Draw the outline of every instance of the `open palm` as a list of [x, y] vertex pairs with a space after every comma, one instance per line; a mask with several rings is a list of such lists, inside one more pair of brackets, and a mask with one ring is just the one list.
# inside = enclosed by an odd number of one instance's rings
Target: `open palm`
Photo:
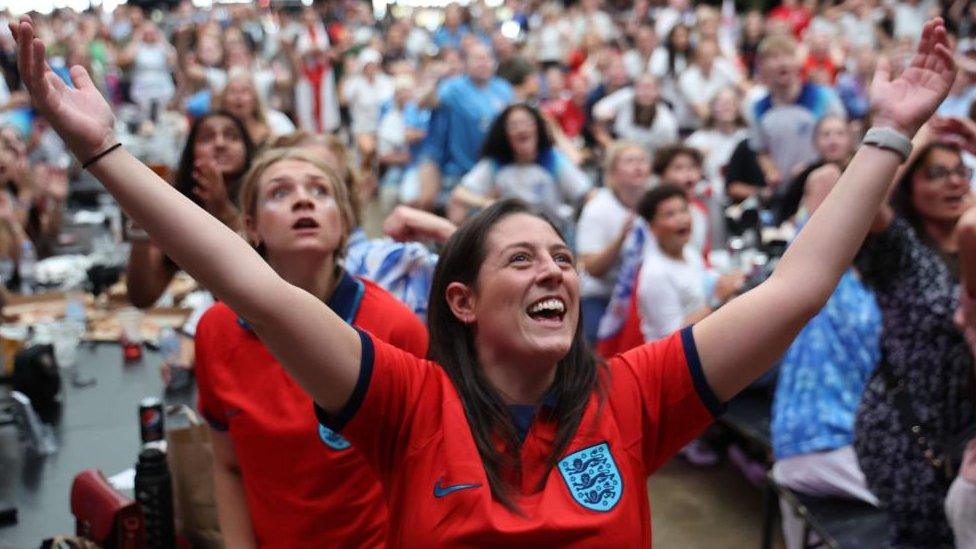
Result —
[[898, 78], [891, 80], [890, 65], [885, 61], [880, 62], [870, 89], [870, 94], [875, 125], [889, 125], [909, 136], [913, 135], [932, 115], [948, 94], [956, 75], [955, 63], [948, 45], [948, 39], [942, 18], [935, 18], [925, 23], [917, 50], [909, 65]]
[[10, 27], [18, 45], [18, 69], [31, 97], [33, 105], [50, 123], [79, 159], [84, 160], [114, 144], [113, 132], [114, 118], [111, 108], [94, 85], [85, 69], [79, 66], [71, 67], [70, 74], [75, 88], [68, 87], [51, 69], [45, 59], [45, 48], [43, 43], [35, 37], [31, 20], [25, 16], [17, 23], [12, 23]]

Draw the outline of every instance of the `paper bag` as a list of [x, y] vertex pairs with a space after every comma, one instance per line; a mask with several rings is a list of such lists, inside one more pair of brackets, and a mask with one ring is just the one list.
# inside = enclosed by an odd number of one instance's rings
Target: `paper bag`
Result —
[[209, 426], [189, 407], [181, 405], [172, 407], [166, 413], [171, 417], [183, 415], [188, 421], [188, 426], [168, 429], [166, 434], [167, 444], [167, 458], [172, 477], [176, 531], [192, 543], [195, 548], [222, 549], [224, 546], [218, 520], [213, 475], [213, 455]]

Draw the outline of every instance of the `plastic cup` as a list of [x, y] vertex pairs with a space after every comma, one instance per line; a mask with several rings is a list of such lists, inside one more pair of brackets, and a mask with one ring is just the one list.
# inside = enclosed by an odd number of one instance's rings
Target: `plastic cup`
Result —
[[121, 331], [120, 338], [123, 343], [136, 344], [141, 344], [143, 340], [140, 324], [143, 316], [143, 312], [133, 307], [128, 307], [117, 311], [116, 317], [120, 325]]
[[80, 335], [77, 326], [69, 322], [58, 322], [50, 326], [50, 334], [54, 351], [55, 359], [59, 366], [63, 368], [68, 368], [73, 367], [76, 361], [78, 348], [80, 341]]
[[4, 324], [0, 326], [0, 351], [2, 351], [2, 363], [6, 375], [12, 374], [14, 367], [16, 354], [24, 347], [28, 336], [28, 330], [27, 326], [16, 324]]

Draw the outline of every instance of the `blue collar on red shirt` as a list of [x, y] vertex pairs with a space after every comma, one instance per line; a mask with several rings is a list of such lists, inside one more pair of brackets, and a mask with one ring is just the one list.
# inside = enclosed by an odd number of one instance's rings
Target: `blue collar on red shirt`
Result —
[[[348, 324], [352, 324], [359, 310], [365, 290], [365, 283], [342, 269], [339, 282], [330, 298], [326, 303], [330, 309], [334, 312]], [[237, 323], [246, 330], [252, 331], [251, 326], [242, 317], [238, 316]]]
[[514, 404], [507, 406], [515, 425], [520, 442], [524, 442], [531, 425], [535, 418], [538, 410], [542, 407], [555, 408], [557, 404], [557, 399], [554, 391], [550, 390], [545, 395], [540, 405], [534, 405]]

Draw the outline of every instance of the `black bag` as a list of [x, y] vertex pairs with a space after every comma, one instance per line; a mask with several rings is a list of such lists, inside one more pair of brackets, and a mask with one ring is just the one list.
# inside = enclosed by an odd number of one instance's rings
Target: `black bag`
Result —
[[55, 359], [52, 345], [48, 344], [30, 346], [20, 351], [16, 356], [13, 376], [13, 389], [22, 393], [30, 399], [32, 406], [44, 423], [51, 423], [59, 416], [61, 409], [61, 379], [58, 365]]

